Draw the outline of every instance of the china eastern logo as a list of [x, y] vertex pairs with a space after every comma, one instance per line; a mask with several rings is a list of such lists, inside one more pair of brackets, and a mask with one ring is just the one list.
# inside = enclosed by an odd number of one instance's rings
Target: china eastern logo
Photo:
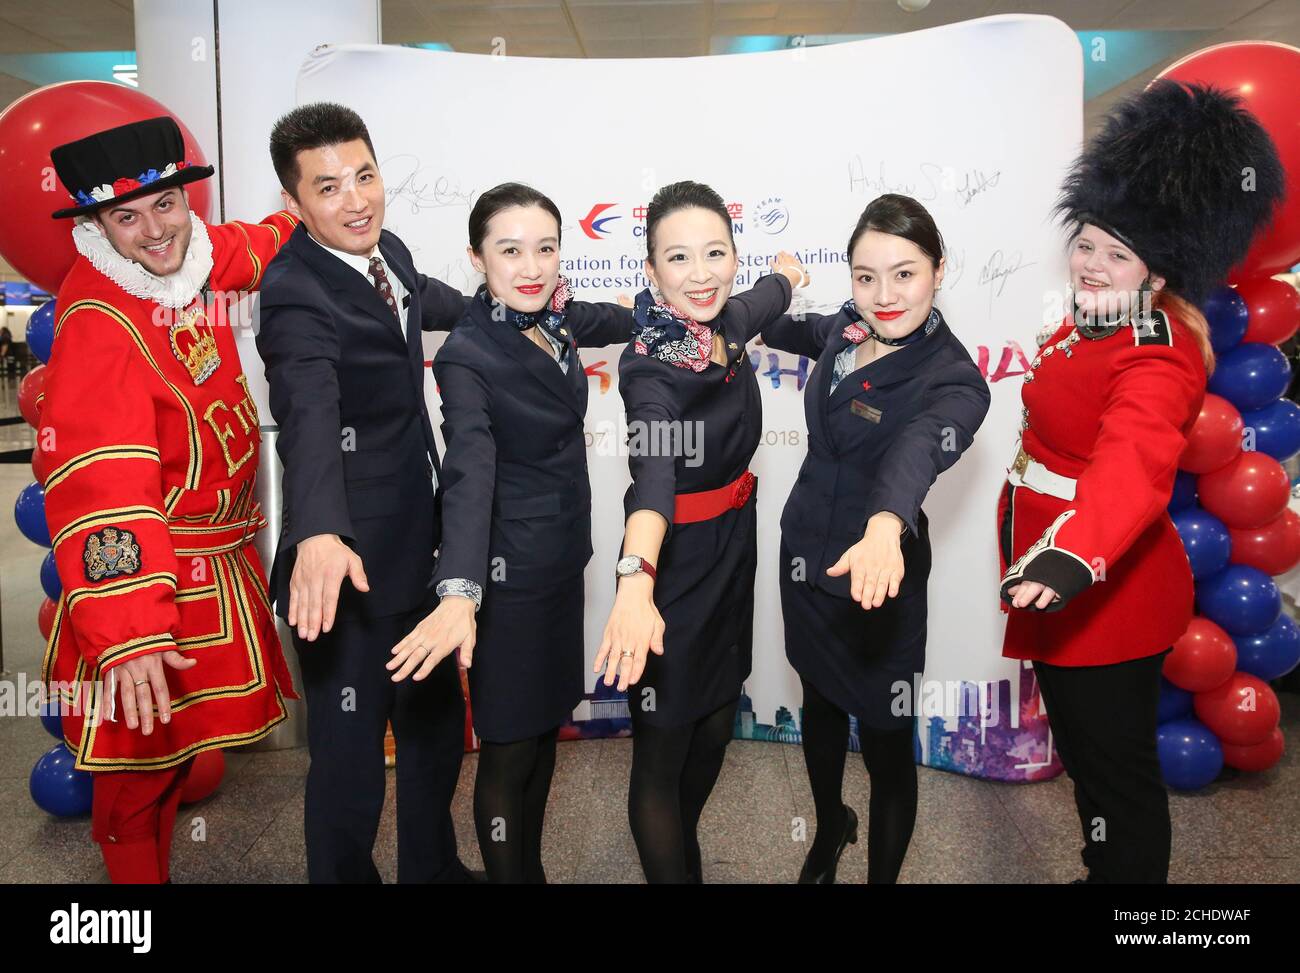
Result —
[[622, 217], [615, 215], [602, 216], [601, 214], [617, 205], [616, 203], [596, 203], [584, 219], [580, 220], [580, 225], [584, 233], [591, 239], [605, 239], [611, 232], [606, 225]]

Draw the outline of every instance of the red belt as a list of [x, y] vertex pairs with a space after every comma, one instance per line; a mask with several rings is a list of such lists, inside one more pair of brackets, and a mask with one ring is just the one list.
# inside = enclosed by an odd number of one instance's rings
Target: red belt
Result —
[[756, 481], [754, 474], [747, 470], [739, 477], [725, 486], [712, 490], [676, 495], [673, 522], [678, 524], [698, 522], [713, 519], [732, 509], [740, 509], [746, 504], [753, 492]]

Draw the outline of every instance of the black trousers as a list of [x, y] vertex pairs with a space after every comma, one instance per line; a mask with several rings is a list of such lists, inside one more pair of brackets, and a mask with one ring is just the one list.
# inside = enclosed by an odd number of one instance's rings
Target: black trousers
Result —
[[307, 715], [311, 762], [307, 777], [304, 818], [310, 883], [378, 883], [380, 879], [372, 854], [385, 796], [384, 736], [390, 719], [396, 744], [398, 883], [456, 882], [466, 878], [458, 854], [450, 807], [463, 759], [465, 708], [454, 654], [441, 662], [424, 681], [393, 683], [386, 667], [391, 648], [430, 610], [427, 606], [405, 614], [368, 618], [341, 603], [333, 630], [311, 643], [292, 635], [300, 662]]
[[1160, 674], [1165, 652], [1152, 656], [1118, 664], [1086, 667], [1063, 667], [1035, 661], [1034, 666], [1058, 753], [1075, 786], [1075, 798], [1084, 840], [1082, 856], [1091, 883], [1166, 883], [1170, 859], [1171, 831], [1167, 794], [1161, 774], [1156, 742]]

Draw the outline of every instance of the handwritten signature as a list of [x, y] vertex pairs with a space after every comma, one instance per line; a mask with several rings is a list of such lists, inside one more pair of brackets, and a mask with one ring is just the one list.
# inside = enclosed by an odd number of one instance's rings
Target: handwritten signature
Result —
[[946, 193], [954, 196], [959, 207], [966, 207], [978, 196], [998, 187], [1002, 174], [1001, 169], [988, 172], [978, 168], [960, 169], [955, 167], [932, 162], [919, 163], [919, 178], [912, 182], [887, 175], [885, 162], [881, 160], [877, 170], [869, 174], [861, 156], [856, 154], [849, 161], [849, 191], [880, 194], [897, 193], [911, 196], [921, 201], [933, 201]]
[[428, 209], [455, 206], [470, 207], [478, 194], [476, 189], [462, 190], [459, 182], [448, 176], [431, 174], [421, 164], [417, 156], [407, 154], [389, 157], [383, 161], [382, 166], [387, 184], [385, 190], [387, 204], [391, 206], [400, 201], [409, 207], [412, 214]]
[[1024, 262], [1022, 253], [1018, 250], [1010, 257], [999, 249], [994, 251], [979, 272], [979, 284], [989, 286], [989, 303], [990, 309], [994, 298], [1001, 296], [1005, 289], [1006, 283], [1010, 276], [1026, 267], [1033, 266], [1035, 262]]

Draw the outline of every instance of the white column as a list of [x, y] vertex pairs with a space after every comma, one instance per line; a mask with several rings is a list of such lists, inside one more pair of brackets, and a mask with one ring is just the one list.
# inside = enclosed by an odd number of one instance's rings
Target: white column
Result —
[[309, 53], [322, 44], [380, 43], [380, 0], [161, 0], [135, 0], [135, 30], [140, 89], [168, 107], [196, 135], [210, 163], [218, 167], [213, 220], [256, 220], [279, 207], [279, 188], [269, 163], [268, 140], [274, 120], [295, 105], [297, 73]]

